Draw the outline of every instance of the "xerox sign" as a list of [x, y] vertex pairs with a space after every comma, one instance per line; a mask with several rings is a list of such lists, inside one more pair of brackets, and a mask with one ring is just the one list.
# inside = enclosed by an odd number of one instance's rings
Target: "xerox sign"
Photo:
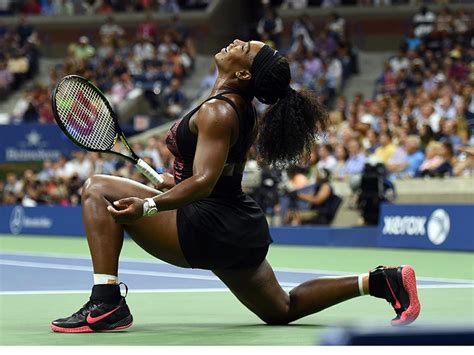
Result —
[[472, 219], [474, 215], [474, 205], [387, 205], [382, 205], [381, 217], [379, 229], [379, 245], [390, 247], [406, 247], [436, 249], [446, 249], [469, 250], [473, 250], [473, 240], [470, 236], [472, 225]]

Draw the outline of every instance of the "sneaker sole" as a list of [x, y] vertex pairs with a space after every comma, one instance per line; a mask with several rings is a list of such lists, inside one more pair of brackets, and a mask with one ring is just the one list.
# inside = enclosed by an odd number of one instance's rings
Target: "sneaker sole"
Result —
[[52, 324], [51, 323], [51, 328], [54, 332], [67, 333], [81, 333], [102, 332], [107, 332], [118, 331], [129, 328], [133, 325], [133, 322], [129, 323], [129, 324], [111, 329], [105, 330], [94, 330], [89, 327], [90, 326], [85, 326], [74, 328], [65, 328], [56, 326]]
[[391, 324], [395, 326], [403, 325], [407, 325], [411, 323], [416, 320], [420, 312], [421, 308], [417, 293], [416, 280], [415, 272], [413, 268], [409, 265], [405, 265], [402, 269], [402, 277], [403, 285], [408, 295], [410, 304], [408, 308], [401, 314], [400, 318], [392, 320]]

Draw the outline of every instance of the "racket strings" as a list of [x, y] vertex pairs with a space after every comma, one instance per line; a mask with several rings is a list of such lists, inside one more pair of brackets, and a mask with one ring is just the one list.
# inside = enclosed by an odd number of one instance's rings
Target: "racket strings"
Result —
[[59, 86], [56, 95], [56, 106], [59, 117], [63, 125], [72, 138], [85, 147], [98, 150], [108, 150], [114, 145], [117, 133], [115, 127], [115, 123], [109, 109], [101, 95], [97, 93], [95, 89], [84, 82], [78, 80], [70, 79], [62, 82]]

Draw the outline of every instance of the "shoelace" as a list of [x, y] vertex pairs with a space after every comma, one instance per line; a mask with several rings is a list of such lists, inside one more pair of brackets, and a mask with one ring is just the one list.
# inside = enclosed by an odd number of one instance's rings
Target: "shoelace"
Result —
[[[85, 316], [86, 315], [91, 311], [93, 310], [93, 308], [98, 304], [93, 301], [94, 300], [89, 300], [85, 305], [84, 303], [83, 307], [73, 314], [72, 317], [79, 315]], [[121, 282], [118, 284], [120, 285], [118, 286], [123, 285], [125, 289], [125, 295], [121, 297], [125, 298], [128, 294], [128, 287], [125, 283]]]
[[89, 300], [85, 305], [71, 316], [73, 317], [79, 315], [85, 316], [87, 314], [96, 306], [96, 302], [95, 304], [92, 300]]

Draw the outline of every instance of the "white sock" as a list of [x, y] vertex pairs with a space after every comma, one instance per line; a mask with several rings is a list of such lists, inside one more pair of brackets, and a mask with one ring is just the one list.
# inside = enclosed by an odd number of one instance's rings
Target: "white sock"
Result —
[[118, 284], [118, 277], [114, 275], [102, 274], [95, 274], [95, 272], [93, 276], [94, 278], [94, 285], [103, 284]]
[[358, 282], [359, 294], [362, 296], [367, 294], [364, 292], [363, 283], [363, 278], [368, 275], [364, 274], [363, 275], [359, 275], [358, 278]]

